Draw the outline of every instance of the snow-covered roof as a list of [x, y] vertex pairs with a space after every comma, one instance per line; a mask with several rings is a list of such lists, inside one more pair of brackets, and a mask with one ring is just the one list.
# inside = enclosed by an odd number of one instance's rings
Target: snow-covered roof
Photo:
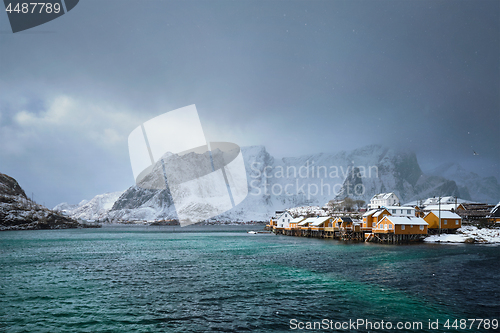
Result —
[[302, 217], [298, 217], [291, 220], [290, 223], [297, 223], [302, 221], [306, 218], [304, 217], [300, 216]]
[[315, 222], [318, 218], [319, 217], [310, 217], [304, 220], [299, 223], [298, 222], [298, 226], [301, 226], [306, 225], [306, 224]]
[[385, 218], [394, 224], [403, 225], [428, 225], [428, 223], [423, 219], [419, 217], [410, 217], [390, 216], [386, 216], [383, 220], [378, 223], [381, 223]]
[[412, 207], [419, 206], [420, 204], [420, 203], [417, 199], [416, 201], [412, 201], [404, 204], [404, 206], [408, 206]]
[[284, 211], [275, 218], [277, 219], [282, 218], [280, 217], [287, 213], [290, 215], [291, 215], [288, 211]]
[[382, 193], [374, 195], [371, 200], [383, 200], [387, 199], [392, 195], [396, 196], [397, 197], [393, 192], [389, 192], [391, 193]]
[[442, 197], [440, 202], [442, 203], [440, 204], [449, 204], [457, 202], [458, 203], [465, 203], [470, 202], [470, 201], [459, 198], [458, 198], [451, 196], [445, 196], [447, 197]]
[[427, 199], [423, 201], [422, 205], [427, 205], [436, 204], [438, 202], [438, 198], [427, 198]]
[[489, 216], [487, 217], [500, 217], [500, 201], [491, 211]]
[[441, 197], [441, 201], [440, 199], [441, 204], [446, 203], [454, 203], [455, 201], [455, 197], [451, 196], [444, 196], [446, 197]]
[[374, 209], [370, 210], [363, 214], [362, 216], [365, 217], [369, 216], [375, 213], [376, 211], [377, 213], [377, 209]]
[[452, 209], [454, 210], [461, 204], [454, 205], [456, 204], [443, 204], [439, 205], [429, 205], [424, 207], [423, 210], [428, 211], [439, 211], [437, 210], [446, 211], [451, 211]]
[[436, 211], [430, 211], [430, 212], [426, 214], [426, 216], [431, 213], [438, 217], [440, 216], [442, 220], [443, 219], [460, 219], [462, 218], [458, 215], [449, 211], [440, 211], [442, 212]]
[[441, 199], [438, 198], [440, 197], [434, 197], [428, 198], [421, 203], [423, 205], [433, 205], [438, 204], [440, 201], [442, 205], [445, 204], [453, 204], [456, 202], [458, 204], [466, 202], [470, 202], [469, 201], [451, 196], [444, 196], [446, 197], [441, 197]]
[[374, 214], [373, 213], [373, 217], [377, 217], [385, 211], [386, 209], [385, 208], [380, 210]]
[[332, 217], [321, 217], [317, 218], [312, 224], [311, 222], [311, 226], [315, 226], [315, 227], [320, 225], [325, 222]]

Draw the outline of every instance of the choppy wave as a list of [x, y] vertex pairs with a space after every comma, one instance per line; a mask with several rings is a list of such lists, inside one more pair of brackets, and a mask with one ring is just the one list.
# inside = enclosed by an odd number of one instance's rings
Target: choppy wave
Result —
[[495, 247], [472, 245], [453, 246], [426, 244], [406, 246], [392, 246], [373, 244], [348, 244], [335, 241], [246, 233], [248, 227], [239, 226], [228, 228], [212, 227], [184, 229], [167, 227], [11, 232], [0, 233], [0, 330], [12, 332], [199, 332], [290, 331], [290, 320], [315, 321], [326, 319], [337, 321], [364, 319], [391, 321], [421, 321], [425, 323], [430, 319], [499, 317], [500, 309], [498, 282], [500, 254]]

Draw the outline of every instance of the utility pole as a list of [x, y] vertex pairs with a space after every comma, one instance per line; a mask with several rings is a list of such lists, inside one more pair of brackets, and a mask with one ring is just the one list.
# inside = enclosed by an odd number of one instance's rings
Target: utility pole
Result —
[[441, 196], [439, 196], [438, 206], [439, 224], [439, 234], [441, 234], [441, 213], [440, 215], [441, 211], [440, 207], [441, 205]]

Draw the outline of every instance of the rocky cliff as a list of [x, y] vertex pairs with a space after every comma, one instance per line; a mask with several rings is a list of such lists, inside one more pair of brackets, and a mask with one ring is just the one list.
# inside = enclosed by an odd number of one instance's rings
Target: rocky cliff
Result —
[[64, 216], [35, 203], [27, 197], [24, 191], [15, 179], [4, 174], [0, 173], [0, 230], [56, 229], [75, 228], [81, 226], [78, 222], [68, 216]]

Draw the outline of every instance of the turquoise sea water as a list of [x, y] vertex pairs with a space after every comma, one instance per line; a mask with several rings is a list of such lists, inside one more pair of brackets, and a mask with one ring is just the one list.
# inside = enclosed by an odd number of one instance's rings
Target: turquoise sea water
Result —
[[[332, 325], [360, 319], [372, 322], [423, 322], [422, 329], [391, 330], [362, 327], [336, 330], [350, 332], [380, 332], [384, 331], [419, 332], [478, 332], [478, 329], [447, 329], [442, 326], [447, 319], [500, 318], [500, 246], [423, 244], [402, 246], [356, 243], [261, 234], [253, 235], [245, 231], [262, 227], [236, 226], [183, 227], [107, 227], [99, 229], [0, 232], [0, 332], [291, 332], [291, 323], [319, 322], [325, 319]], [[439, 322], [439, 330], [428, 329], [429, 320]]]

